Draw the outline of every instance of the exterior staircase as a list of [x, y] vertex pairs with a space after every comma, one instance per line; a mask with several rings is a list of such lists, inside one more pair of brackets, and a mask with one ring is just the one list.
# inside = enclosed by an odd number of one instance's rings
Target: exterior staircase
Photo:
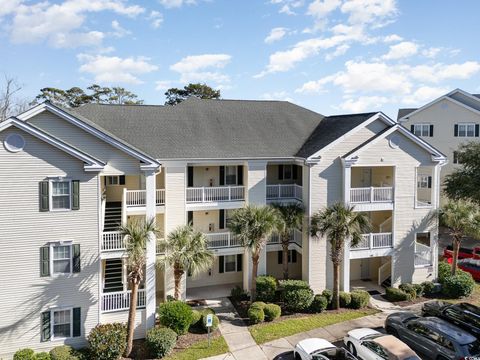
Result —
[[391, 276], [388, 276], [381, 284], [382, 287], [386, 288], [391, 287]]
[[110, 292], [123, 291], [122, 274], [122, 259], [105, 259], [104, 282], [104, 292]]
[[121, 202], [107, 202], [105, 208], [104, 227], [103, 231], [107, 232], [108, 231], [116, 231], [121, 223], [122, 211]]

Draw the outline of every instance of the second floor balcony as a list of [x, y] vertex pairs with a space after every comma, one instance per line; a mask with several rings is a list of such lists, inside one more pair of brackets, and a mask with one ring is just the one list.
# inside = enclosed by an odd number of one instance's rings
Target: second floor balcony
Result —
[[195, 187], [188, 187], [186, 191], [186, 200], [187, 204], [202, 203], [228, 202], [241, 201], [245, 201], [245, 186], [237, 186], [229, 186]]
[[301, 185], [295, 184], [277, 184], [273, 185], [266, 185], [266, 199], [270, 201], [287, 200], [293, 200], [302, 201], [303, 196], [302, 195], [303, 190]]
[[377, 203], [389, 203], [393, 202], [394, 198], [394, 188], [390, 186], [384, 187], [376, 187], [370, 186], [372, 187], [350, 188], [350, 203], [354, 204]]
[[[146, 190], [128, 190], [124, 190], [125, 193], [124, 198], [126, 207], [129, 208], [142, 207], [146, 206]], [[155, 200], [156, 206], [160, 206], [165, 205], [165, 189], [156, 189], [156, 195]]]
[[384, 248], [389, 248], [393, 247], [393, 234], [390, 232], [386, 232], [382, 233], [371, 233], [362, 235], [362, 241], [356, 246], [351, 248], [352, 251], [359, 250], [368, 250]]

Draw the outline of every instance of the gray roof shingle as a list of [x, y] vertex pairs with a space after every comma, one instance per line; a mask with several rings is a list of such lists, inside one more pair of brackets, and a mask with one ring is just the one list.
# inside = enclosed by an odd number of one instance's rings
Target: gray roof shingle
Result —
[[411, 113], [416, 110], [418, 109], [416, 108], [403, 108], [398, 110], [397, 120]]

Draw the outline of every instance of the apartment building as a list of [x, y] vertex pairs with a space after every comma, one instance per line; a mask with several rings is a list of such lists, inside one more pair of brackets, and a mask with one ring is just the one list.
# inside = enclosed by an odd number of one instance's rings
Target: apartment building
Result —
[[[196, 277], [186, 276], [182, 279], [182, 298], [208, 298], [228, 295], [232, 286], [239, 285], [248, 290], [251, 265], [250, 256], [226, 226], [232, 211], [249, 204], [300, 202], [307, 212], [304, 226], [291, 234], [289, 263], [291, 277], [307, 280], [316, 293], [333, 286], [327, 241], [308, 235], [308, 217], [329, 204], [340, 201], [354, 205], [355, 210], [369, 213], [373, 229], [356, 248], [346, 248], [342, 272], [342, 287], [346, 292], [359, 284], [397, 284], [436, 279], [437, 226], [426, 220], [439, 203], [439, 173], [446, 159], [442, 153], [382, 113], [324, 116], [287, 102], [270, 101], [199, 100], [192, 97], [176, 106], [133, 106], [88, 104], [76, 109], [64, 109], [46, 102], [0, 124], [0, 227], [3, 240], [0, 244], [0, 267], [4, 274], [8, 272], [0, 298], [3, 310], [0, 314], [0, 356], [8, 357], [19, 348], [47, 349], [63, 343], [83, 347], [90, 329], [99, 323], [126, 321], [130, 298], [126, 274], [123, 240], [117, 226], [139, 218], [154, 218], [164, 237], [179, 225], [190, 223], [205, 234], [216, 256], [212, 268]], [[154, 325], [156, 306], [174, 291], [172, 269], [161, 270], [154, 265], [161, 254], [156, 247], [156, 238], [147, 244], [146, 276], [139, 295], [135, 337], [143, 337], [146, 330]], [[260, 262], [259, 273], [281, 277], [280, 247], [278, 236], [273, 235], [269, 240]], [[432, 179], [428, 189], [418, 185], [423, 174]]]
[[[449, 93], [440, 97], [425, 105], [419, 108], [399, 109], [398, 116], [398, 122], [407, 127], [411, 132], [420, 137], [438, 149], [448, 157], [448, 163], [442, 168], [441, 175], [441, 185], [445, 177], [460, 166], [457, 155], [457, 151], [460, 144], [472, 141], [479, 141], [480, 131], [480, 94], [471, 94], [460, 89], [455, 89]], [[431, 180], [426, 176], [419, 180], [424, 188], [428, 188]]]

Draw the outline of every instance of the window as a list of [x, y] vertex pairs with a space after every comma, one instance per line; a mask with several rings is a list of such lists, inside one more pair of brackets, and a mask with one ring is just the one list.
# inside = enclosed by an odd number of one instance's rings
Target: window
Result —
[[467, 123], [462, 123], [464, 124], [459, 124], [457, 125], [458, 129], [457, 134], [456, 136], [461, 137], [475, 137], [475, 128], [476, 128], [475, 124]]
[[71, 182], [68, 180], [64, 181], [51, 181], [51, 210], [71, 210], [71, 189], [70, 191]]
[[[296, 250], [289, 250], [288, 253], [288, 263], [296, 263], [297, 261], [297, 254]], [[277, 255], [278, 264], [283, 264], [283, 251], [279, 251], [278, 250]]]
[[453, 154], [453, 164], [461, 164], [460, 160], [459, 159], [459, 155], [458, 157], [459, 153], [456, 151], [454, 151]]
[[388, 359], [388, 355], [383, 348], [383, 347], [376, 343], [372, 341], [365, 341], [361, 344], [365, 347], [383, 359]]
[[72, 323], [73, 325], [72, 316], [72, 312], [70, 308], [66, 310], [53, 310], [52, 335], [52, 339], [65, 338], [72, 337]]
[[419, 244], [425, 246], [430, 247], [430, 234], [429, 232], [425, 232], [423, 233], [417, 233], [416, 236], [416, 244]]
[[108, 186], [125, 185], [125, 176], [123, 175], [119, 176], [106, 176], [106, 185]]
[[225, 185], [237, 185], [237, 166], [225, 166]]
[[431, 129], [434, 127], [429, 124], [414, 124], [413, 127], [413, 133], [418, 136], [425, 137], [429, 137], [434, 135], [432, 134], [431, 133]]
[[236, 255], [232, 255], [220, 256], [218, 257], [219, 261], [219, 273], [236, 272], [242, 271], [242, 254], [238, 254]]
[[52, 248], [52, 274], [68, 274], [72, 272], [72, 256], [71, 245], [53, 245]]
[[236, 255], [228, 255], [226, 256], [225, 257], [224, 268], [224, 272], [235, 272], [236, 270], [236, 259], [237, 259]]
[[427, 175], [418, 175], [417, 178], [417, 188], [428, 189], [426, 188], [431, 188], [431, 177]]
[[293, 177], [293, 172], [292, 165], [284, 165], [283, 168], [283, 179], [287, 180], [291, 180]]

